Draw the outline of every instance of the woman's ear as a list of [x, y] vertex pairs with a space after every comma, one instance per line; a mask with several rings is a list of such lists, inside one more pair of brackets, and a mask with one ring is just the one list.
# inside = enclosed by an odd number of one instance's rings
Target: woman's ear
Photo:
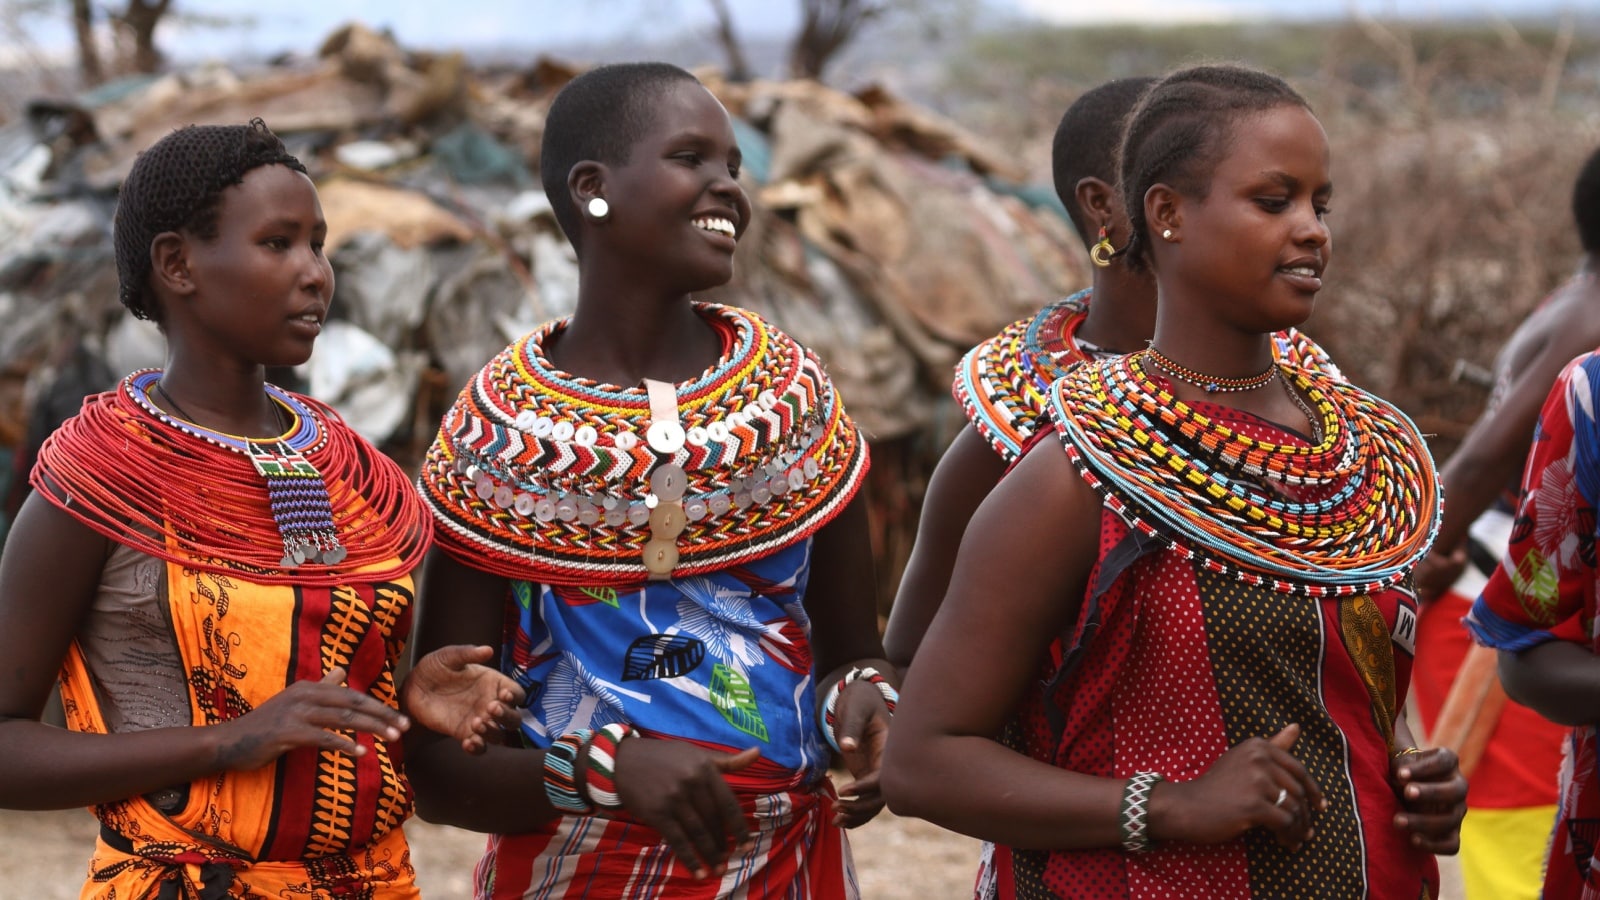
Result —
[[1074, 193], [1077, 204], [1086, 214], [1100, 226], [1109, 228], [1114, 224], [1115, 192], [1114, 187], [1098, 177], [1086, 176], [1078, 181], [1074, 187]]
[[1162, 183], [1158, 183], [1151, 186], [1144, 195], [1145, 215], [1148, 231], [1152, 237], [1172, 241], [1178, 241], [1181, 234], [1183, 197], [1176, 190]]
[[571, 168], [567, 181], [571, 201], [580, 214], [593, 218], [589, 211], [590, 203], [596, 199], [606, 201], [604, 190], [606, 167], [601, 163], [594, 161], [581, 161]]
[[150, 250], [152, 270], [151, 274], [152, 284], [161, 293], [180, 296], [194, 293], [195, 287], [187, 254], [188, 242], [185, 237], [177, 232], [168, 231], [157, 235], [152, 241]]

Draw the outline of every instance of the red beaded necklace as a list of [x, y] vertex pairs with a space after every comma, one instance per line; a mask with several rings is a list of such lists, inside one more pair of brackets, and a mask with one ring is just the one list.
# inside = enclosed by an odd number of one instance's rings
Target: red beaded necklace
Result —
[[151, 371], [132, 374], [119, 389], [93, 397], [44, 444], [30, 482], [59, 507], [106, 537], [161, 558], [214, 571], [243, 572], [254, 582], [330, 585], [348, 582], [352, 573], [361, 569], [363, 581], [403, 576], [418, 564], [431, 538], [432, 521], [405, 473], [342, 423], [335, 412], [311, 399], [272, 389], [274, 400], [291, 414], [290, 427], [279, 441], [287, 457], [304, 459], [325, 485], [332, 532], [349, 555], [323, 554], [298, 561], [287, 555], [282, 510], [275, 510], [269, 486], [252, 454], [259, 442], [236, 441], [165, 414], [144, 395]]

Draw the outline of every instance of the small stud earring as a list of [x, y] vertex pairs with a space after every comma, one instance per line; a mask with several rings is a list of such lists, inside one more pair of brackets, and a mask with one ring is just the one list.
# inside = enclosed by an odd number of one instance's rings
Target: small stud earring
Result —
[[594, 197], [589, 200], [586, 205], [586, 211], [591, 218], [597, 221], [603, 221], [609, 216], [609, 204], [604, 198], [598, 197]]
[[1170, 229], [1164, 229], [1161, 235], [1163, 239], [1170, 241], [1174, 238], [1174, 232]]

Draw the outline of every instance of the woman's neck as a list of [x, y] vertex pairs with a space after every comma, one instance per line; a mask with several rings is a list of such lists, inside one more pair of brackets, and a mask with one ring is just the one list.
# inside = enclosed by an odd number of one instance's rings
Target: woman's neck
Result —
[[1082, 340], [1109, 351], [1125, 353], [1143, 349], [1154, 333], [1156, 321], [1156, 294], [1153, 281], [1146, 276], [1131, 273], [1118, 261], [1111, 268], [1095, 270], [1089, 309], [1076, 335]]
[[547, 353], [556, 368], [602, 383], [631, 388], [647, 378], [675, 383], [691, 380], [716, 363], [724, 349], [717, 334], [685, 296], [670, 302], [642, 302], [637, 299], [612, 301], [581, 297], [570, 323]]
[[170, 414], [214, 431], [253, 438], [276, 437], [283, 433], [283, 421], [277, 403], [266, 394], [264, 369], [259, 366], [237, 369], [224, 365], [195, 363], [169, 352], [161, 379], [152, 401]]

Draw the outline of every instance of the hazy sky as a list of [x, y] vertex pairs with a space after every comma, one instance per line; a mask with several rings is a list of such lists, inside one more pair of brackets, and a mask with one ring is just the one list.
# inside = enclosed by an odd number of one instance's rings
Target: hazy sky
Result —
[[[403, 46], [428, 49], [521, 46], [558, 48], [564, 44], [600, 42], [615, 38], [650, 38], [707, 26], [710, 19], [706, 0], [271, 0], [175, 0], [175, 9], [254, 24], [194, 29], [164, 23], [157, 43], [176, 57], [227, 56], [243, 53], [268, 55], [287, 50], [308, 52], [337, 25], [352, 19], [394, 30]], [[992, 0], [990, 4], [1059, 23], [1215, 21], [1283, 19], [1290, 14], [1282, 0]], [[1592, 8], [1593, 0], [1300, 0], [1291, 7], [1295, 18], [1340, 17], [1354, 12], [1378, 16], [1431, 17], [1462, 14], [1512, 17]], [[784, 0], [728, 0], [738, 27], [747, 36], [788, 32], [796, 22], [795, 3]], [[34, 17], [27, 30], [38, 49], [66, 52], [72, 45], [64, 22]]]

